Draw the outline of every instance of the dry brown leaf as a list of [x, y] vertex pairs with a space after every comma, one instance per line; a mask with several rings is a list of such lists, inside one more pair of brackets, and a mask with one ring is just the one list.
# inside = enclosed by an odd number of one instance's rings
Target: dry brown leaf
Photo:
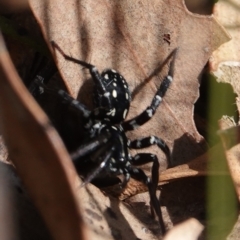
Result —
[[[135, 133], [130, 135], [130, 138], [152, 134], [163, 137], [173, 150], [174, 165], [191, 160], [205, 151], [203, 139], [197, 132], [192, 118], [193, 112], [193, 105], [198, 96], [198, 76], [213, 50], [228, 39], [227, 35], [212, 17], [204, 17], [192, 14], [187, 11], [182, 1], [179, 0], [149, 2], [105, 1], [37, 1], [31, 1], [31, 5], [47, 39], [56, 41], [66, 53], [95, 64], [101, 70], [107, 67], [111, 67], [120, 71], [127, 79], [134, 97], [129, 118], [138, 114], [149, 104], [168, 67], [162, 69], [162, 65], [173, 50], [178, 47], [174, 82], [167, 94], [161, 107], [152, 121]], [[55, 135], [52, 143], [45, 139], [48, 133], [38, 121], [41, 137], [34, 136], [33, 141], [29, 126], [25, 127], [21, 125], [22, 130], [17, 130], [22, 137], [30, 137], [31, 141], [21, 141], [15, 144], [15, 139], [9, 137], [7, 130], [11, 129], [11, 125], [4, 132], [9, 146], [16, 146], [34, 159], [53, 159], [43, 167], [49, 171], [49, 178], [45, 179], [48, 183], [46, 189], [42, 189], [42, 174], [37, 165], [39, 161], [29, 161], [10, 147], [11, 154], [16, 156], [15, 163], [34, 199], [40, 208], [53, 233], [60, 239], [66, 235], [60, 236], [63, 231], [78, 235], [78, 210], [70, 217], [63, 218], [63, 229], [54, 223], [54, 219], [47, 219], [46, 216], [58, 209], [60, 203], [50, 209], [48, 205], [43, 206], [41, 196], [43, 190], [46, 197], [52, 196], [53, 202], [58, 203], [56, 191], [61, 187], [61, 194], [74, 203], [74, 194], [72, 190], [79, 183], [75, 182], [76, 174], [65, 153], [60, 156], [64, 148], [60, 143], [60, 153], [43, 153], [43, 149], [49, 149], [59, 141]], [[79, 194], [83, 203], [83, 214], [94, 231], [90, 231], [91, 239], [101, 239], [98, 235], [94, 237], [94, 233], [104, 234], [103, 239], [111, 239], [117, 236], [149, 239], [156, 239], [156, 230], [146, 230], [129, 212], [124, 206], [117, 201], [106, 198], [95, 188], [91, 186], [88, 188], [79, 190]], [[60, 70], [72, 95], [88, 103], [91, 89], [86, 87], [86, 81], [89, 77], [88, 73], [72, 63], [64, 61], [61, 56], [57, 55]], [[23, 107], [35, 105], [30, 101], [23, 101], [25, 105], [16, 110], [17, 102], [21, 105], [25, 92], [20, 86], [17, 92], [19, 101], [15, 101], [11, 114], [20, 117], [29, 112]], [[40, 154], [36, 157], [33, 151], [36, 139], [43, 139], [39, 146]], [[117, 212], [117, 217], [115, 223], [112, 219]], [[156, 148], [152, 151], [162, 156]], [[120, 211], [117, 206], [121, 209], [125, 209], [127, 213]], [[91, 204], [95, 196], [98, 200]], [[123, 224], [119, 224], [118, 219], [122, 219]], [[62, 157], [66, 160], [55, 160]], [[68, 203], [70, 208], [75, 205]], [[114, 209], [113, 213], [106, 210]], [[33, 169], [38, 169], [37, 175]], [[166, 37], [170, 35], [170, 42]], [[68, 238], [74, 239], [71, 234]], [[39, 110], [34, 114], [39, 115]], [[100, 223], [95, 225], [95, 220]], [[95, 207], [99, 212], [95, 213]], [[18, 126], [17, 120], [14, 125]], [[73, 212], [67, 210], [68, 214]], [[157, 74], [153, 75], [158, 69]], [[46, 144], [43, 148], [42, 143]], [[11, 100], [15, 99], [15, 95]]]
[[[217, 144], [208, 151], [208, 152], [185, 164], [177, 166], [173, 168], [168, 169], [162, 172], [160, 176], [160, 183], [164, 184], [164, 183], [182, 178], [191, 177], [205, 176], [212, 175], [224, 175], [228, 174], [228, 171], [220, 172], [218, 170], [214, 171], [215, 168], [213, 167], [218, 165], [218, 161], [219, 157], [225, 153], [221, 144]], [[210, 172], [207, 167], [207, 166], [209, 162], [210, 160], [211, 162], [212, 168]]]
[[172, 229], [168, 232], [164, 238], [164, 240], [197, 240], [204, 227], [203, 226], [200, 222], [193, 218], [187, 220], [182, 223], [177, 225]]
[[240, 164], [239, 160], [240, 152], [240, 127], [236, 125], [232, 119], [228, 117], [225, 117], [221, 119], [220, 123], [220, 127], [221, 131], [219, 131], [221, 137], [222, 143], [225, 149], [225, 153], [228, 165], [238, 197], [239, 201], [240, 199]]
[[[167, 67], [161, 67], [165, 63], [167, 58], [174, 49], [178, 48], [175, 71], [174, 81], [155, 117], [141, 128], [127, 135], [132, 139], [152, 134], [162, 137], [173, 150], [173, 164], [175, 165], [186, 162], [202, 154], [205, 150], [205, 143], [197, 131], [193, 119], [193, 106], [198, 96], [198, 88], [199, 84], [197, 79], [202, 69], [211, 55], [212, 51], [228, 40], [227, 35], [213, 17], [207, 16], [194, 15], [187, 11], [182, 0], [161, 1], [157, 0], [149, 2], [145, 1], [136, 2], [128, 1], [77, 1], [73, 0], [63, 1], [29, 1], [34, 13], [39, 22], [48, 43], [53, 39], [63, 49], [65, 53], [79, 59], [87, 61], [97, 66], [100, 71], [108, 67], [116, 69], [124, 75], [128, 82], [133, 93], [133, 100], [128, 118], [135, 116], [145, 109], [149, 104], [166, 71]], [[88, 71], [83, 71], [81, 67], [65, 60], [56, 52], [59, 68], [71, 94], [75, 97], [79, 95], [80, 100], [88, 103], [91, 96], [91, 89], [86, 80], [90, 78]], [[163, 158], [163, 154], [155, 148], [150, 151], [154, 153]], [[166, 38], [169, 33], [170, 43]], [[160, 70], [154, 75], [159, 66]]]
[[[214, 74], [217, 78], [217, 81], [222, 82], [229, 83], [232, 85], [234, 92], [239, 96], [236, 100], [237, 105], [239, 111], [240, 107], [240, 103], [239, 99], [240, 93], [240, 87], [239, 83], [240, 75], [240, 66], [239, 45], [240, 33], [239, 35], [240, 22], [239, 13], [240, 5], [238, 1], [232, 0], [225, 1], [219, 1], [216, 5], [214, 9], [214, 14], [218, 19], [223, 26], [227, 29], [232, 38], [231, 41], [221, 46], [218, 50], [214, 52], [211, 63], [212, 70]], [[239, 185], [240, 184], [239, 173], [240, 168], [239, 163], [239, 139], [238, 128], [234, 122], [230, 117], [223, 117], [220, 122], [220, 129], [223, 130], [220, 135], [225, 151], [226, 157], [228, 164], [235, 186], [238, 196], [240, 196], [240, 192]]]
[[229, 33], [232, 39], [228, 42], [224, 44], [219, 48], [215, 51], [211, 59], [211, 67], [213, 72], [218, 71], [221, 75], [221, 69], [219, 65], [233, 66], [240, 61], [239, 49], [240, 33], [240, 21], [239, 14], [240, 4], [238, 0], [219, 0], [215, 5], [213, 11], [215, 17]]
[[231, 36], [232, 40], [224, 44], [214, 52], [211, 58], [210, 64], [211, 70], [216, 77], [218, 82], [228, 83], [232, 85], [234, 91], [238, 96], [236, 102], [239, 112], [240, 108], [240, 102], [239, 98], [240, 94], [240, 87], [239, 83], [240, 75], [240, 55], [239, 53], [240, 49], [239, 45], [240, 37], [240, 20], [239, 16], [240, 10], [240, 5], [239, 1], [235, 0], [221, 0], [214, 6], [214, 15], [223, 26], [224, 26]]
[[146, 202], [141, 203], [141, 211], [139, 211], [139, 206], [134, 206], [125, 204], [117, 199], [106, 196], [104, 196], [100, 190], [93, 186], [89, 184], [86, 188], [78, 188], [79, 201], [81, 202], [82, 212], [84, 220], [92, 231], [94, 233], [99, 237], [93, 238], [91, 237], [86, 239], [147, 239], [151, 239], [152, 240], [159, 239], [162, 235], [159, 225], [152, 217], [149, 210], [149, 206], [145, 206]]

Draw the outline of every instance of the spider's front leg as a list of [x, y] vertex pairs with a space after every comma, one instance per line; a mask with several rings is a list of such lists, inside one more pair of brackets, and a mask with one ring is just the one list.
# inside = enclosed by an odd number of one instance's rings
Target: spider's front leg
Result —
[[87, 118], [89, 117], [91, 113], [86, 106], [78, 101], [72, 97], [66, 92], [64, 90], [52, 89], [50, 88], [46, 85], [48, 82], [53, 76], [57, 71], [57, 69], [54, 63], [52, 62], [51, 62], [45, 66], [35, 77], [28, 88], [31, 94], [36, 97], [37, 96], [46, 92], [61, 98], [62, 101], [76, 112], [81, 114], [83, 117]]
[[104, 96], [107, 102], [107, 106], [105, 106], [109, 109], [112, 109], [112, 104], [110, 96], [107, 91], [103, 81], [102, 77], [95, 66], [86, 62], [77, 59], [67, 55], [64, 52], [58, 45], [56, 42], [53, 41], [51, 42], [53, 47], [58, 50], [65, 59], [74, 63], [81, 65], [86, 68], [88, 69], [97, 88], [101, 95]]
[[44, 87], [41, 85], [44, 85], [48, 83], [48, 82], [54, 75], [57, 71], [57, 70], [56, 66], [54, 62], [48, 61], [50, 62], [43, 67], [36, 75], [33, 80], [28, 87], [29, 90], [31, 94], [35, 97], [42, 94], [44, 91]]
[[[44, 78], [44, 77], [39, 75], [39, 76], [35, 78], [34, 83], [34, 84], [30, 85], [33, 87], [29, 90], [31, 91], [36, 90], [35, 86], [38, 86], [39, 89], [43, 89], [40, 91], [45, 92], [46, 92], [56, 96], [60, 98], [64, 104], [68, 105], [71, 109], [85, 118], [87, 118], [90, 116], [91, 112], [85, 105], [80, 102], [69, 95], [66, 91], [62, 90], [52, 89], [46, 86], [40, 79], [40, 77]], [[34, 92], [30, 92], [33, 94], [34, 96]]]
[[175, 57], [174, 58], [170, 64], [170, 66], [168, 74], [164, 79], [154, 97], [152, 101], [150, 106], [149, 106], [139, 115], [138, 116], [123, 123], [122, 126], [125, 131], [128, 131], [133, 130], [144, 124], [152, 118], [160, 104], [170, 85], [173, 79], [173, 71], [174, 67]]
[[67, 60], [80, 65], [88, 69], [90, 73], [95, 84], [93, 93], [94, 101], [95, 108], [98, 108], [101, 114], [98, 117], [97, 114], [95, 116], [99, 119], [100, 116], [102, 119], [108, 119], [113, 124], [118, 124], [122, 123], [125, 119], [128, 113], [131, 99], [131, 95], [126, 81], [122, 75], [113, 69], [106, 69], [100, 74], [95, 66], [86, 62], [77, 59], [70, 56], [66, 55], [60, 47], [54, 42], [52, 42], [52, 46], [61, 53], [63, 57]]

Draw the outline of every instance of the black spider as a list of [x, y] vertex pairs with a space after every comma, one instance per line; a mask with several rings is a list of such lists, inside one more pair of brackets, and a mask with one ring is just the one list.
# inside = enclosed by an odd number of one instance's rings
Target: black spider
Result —
[[[56, 43], [52, 42], [53, 47], [57, 49], [66, 59], [83, 66], [89, 70], [95, 85], [94, 92], [94, 108], [91, 112], [85, 105], [73, 98], [63, 90], [50, 90], [45, 83], [50, 74], [44, 74], [48, 77], [38, 74], [35, 79], [30, 88], [33, 95], [37, 92], [50, 91], [59, 95], [63, 101], [82, 117], [85, 131], [84, 144], [77, 148], [71, 155], [76, 168], [85, 171], [84, 185], [99, 177], [104, 178], [108, 176], [124, 175], [124, 179], [121, 184], [123, 189], [131, 177], [146, 184], [150, 195], [151, 207], [157, 215], [163, 233], [165, 232], [165, 228], [163, 220], [159, 201], [156, 195], [156, 192], [159, 180], [159, 162], [156, 155], [148, 153], [140, 153], [132, 157], [128, 149], [140, 149], [148, 147], [152, 145], [157, 145], [166, 155], [168, 162], [168, 166], [170, 166], [170, 150], [164, 141], [156, 136], [151, 136], [132, 141], [127, 138], [125, 134], [126, 132], [137, 128], [151, 119], [162, 100], [173, 79], [173, 65], [174, 60], [171, 62], [169, 72], [162, 82], [151, 103], [142, 113], [134, 118], [124, 122], [129, 110], [131, 99], [131, 95], [126, 80], [119, 73], [112, 69], [105, 70], [100, 74], [94, 65], [76, 59], [66, 55]], [[151, 175], [150, 179], [141, 168], [135, 167], [151, 162], [153, 163]], [[90, 168], [86, 171], [87, 166]]]

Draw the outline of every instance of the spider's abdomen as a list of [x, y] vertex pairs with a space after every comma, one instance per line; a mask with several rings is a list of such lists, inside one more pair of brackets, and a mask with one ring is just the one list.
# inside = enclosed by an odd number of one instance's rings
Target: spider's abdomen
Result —
[[122, 122], [126, 117], [129, 109], [131, 98], [130, 92], [126, 80], [119, 73], [114, 70], [110, 69], [104, 70], [101, 75], [102, 81], [102, 82], [106, 90], [105, 94], [101, 94], [97, 89], [97, 87], [94, 91], [94, 95], [95, 105], [98, 108], [104, 108], [106, 111], [107, 109], [105, 118], [109, 119], [110, 120], [112, 124], [118, 124]]
[[108, 169], [105, 170], [110, 174], [116, 175], [123, 174], [123, 170], [131, 163], [128, 162], [129, 158], [129, 150], [127, 144], [128, 141], [124, 131], [121, 126], [114, 126], [106, 124], [99, 132], [99, 134], [103, 133], [104, 132], [109, 132], [111, 135], [111, 139], [110, 141], [112, 145], [113, 145], [115, 149], [112, 153], [111, 157], [108, 164]]

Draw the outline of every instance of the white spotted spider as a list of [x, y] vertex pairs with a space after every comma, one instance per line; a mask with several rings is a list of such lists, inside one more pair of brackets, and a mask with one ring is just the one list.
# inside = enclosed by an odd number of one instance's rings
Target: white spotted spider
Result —
[[[85, 133], [84, 144], [77, 148], [71, 155], [74, 163], [77, 169], [85, 173], [84, 184], [91, 182], [97, 178], [105, 178], [111, 176], [123, 175], [124, 177], [120, 187], [124, 188], [131, 177], [144, 183], [148, 187], [152, 209], [156, 213], [163, 233], [165, 233], [165, 228], [163, 220], [159, 201], [156, 195], [156, 192], [159, 180], [159, 162], [156, 155], [148, 153], [141, 153], [131, 156], [129, 149], [139, 149], [146, 148], [152, 145], [157, 145], [165, 154], [170, 167], [170, 150], [164, 141], [160, 138], [156, 136], [151, 136], [131, 141], [126, 136], [126, 132], [133, 130], [144, 124], [152, 118], [163, 98], [173, 79], [174, 60], [171, 62], [168, 74], [164, 79], [152, 100], [151, 104], [139, 115], [132, 119], [125, 121], [129, 110], [131, 100], [131, 96], [127, 82], [118, 72], [112, 69], [105, 70], [100, 74], [95, 66], [85, 62], [66, 55], [55, 42], [52, 42], [53, 47], [63, 55], [65, 59], [81, 65], [89, 70], [95, 85], [93, 90], [94, 100], [94, 109], [91, 111], [83, 104], [77, 100], [72, 98], [68, 93], [62, 90], [50, 90], [55, 92], [64, 102], [80, 115], [83, 120]], [[36, 89], [43, 91], [49, 89], [45, 84], [46, 77], [43, 75], [37, 75], [30, 89], [33, 95]], [[142, 169], [137, 167], [147, 163], [153, 163], [151, 174], [151, 178], [146, 175]]]

